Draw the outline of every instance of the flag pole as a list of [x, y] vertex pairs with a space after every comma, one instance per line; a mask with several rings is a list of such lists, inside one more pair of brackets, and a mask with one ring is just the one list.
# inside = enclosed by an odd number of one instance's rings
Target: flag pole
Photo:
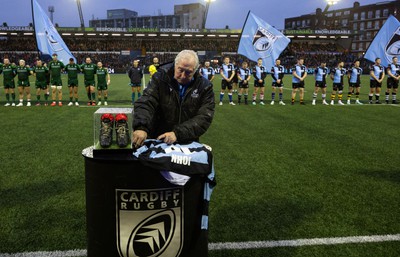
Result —
[[241, 41], [243, 32], [249, 16], [251, 12], [250, 10], [249, 10], [244, 23], [242, 29], [241, 33], [239, 39], [240, 37], [239, 43], [237, 47], [237, 52], [239, 51], [240, 41]]

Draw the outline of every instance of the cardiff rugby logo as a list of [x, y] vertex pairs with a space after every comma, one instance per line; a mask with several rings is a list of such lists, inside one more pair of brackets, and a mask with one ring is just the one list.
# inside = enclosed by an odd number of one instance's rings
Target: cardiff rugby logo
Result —
[[392, 58], [395, 56], [399, 56], [400, 54], [400, 27], [398, 27], [393, 34], [391, 38], [386, 46], [385, 51], [387, 61], [390, 63], [392, 62]]
[[258, 27], [258, 28], [254, 36], [253, 42], [253, 46], [254, 48], [259, 54], [261, 58], [266, 58], [270, 56], [272, 52], [273, 48], [273, 45], [277, 38], [274, 34], [262, 27]]
[[130, 190], [116, 189], [117, 231], [117, 247], [121, 257], [174, 257], [179, 256], [183, 245], [183, 190], [179, 188], [169, 188], [165, 189], [139, 190]]

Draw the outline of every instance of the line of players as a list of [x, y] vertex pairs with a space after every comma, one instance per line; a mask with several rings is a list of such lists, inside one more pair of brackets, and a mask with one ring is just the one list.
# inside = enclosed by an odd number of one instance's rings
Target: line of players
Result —
[[[11, 63], [8, 58], [4, 58], [4, 63], [0, 65], [0, 74], [3, 73], [3, 79], [6, 98], [6, 102], [5, 106], [23, 106], [24, 96], [26, 94], [26, 106], [31, 106], [31, 92], [29, 78], [30, 75], [35, 76], [36, 98], [36, 106], [42, 105], [41, 96], [42, 93], [44, 97], [44, 105], [47, 106], [50, 94], [49, 89], [49, 84], [52, 91], [52, 101], [51, 106], [62, 106], [62, 86], [61, 73], [65, 71], [68, 77], [69, 101], [68, 106], [79, 106], [78, 97], [78, 75], [81, 71], [84, 75], [84, 82], [86, 91], [88, 98], [88, 105], [96, 105], [95, 94], [95, 76], [97, 76], [98, 105], [102, 105], [102, 95], [104, 98], [104, 105], [107, 105], [108, 93], [108, 87], [110, 84], [110, 76], [107, 69], [103, 67], [102, 62], [98, 62], [97, 65], [93, 64], [90, 57], [86, 58], [85, 63], [81, 65], [76, 64], [73, 58], [69, 59], [69, 63], [65, 65], [59, 60], [57, 54], [53, 54], [52, 59], [47, 65], [40, 60], [36, 60], [36, 65], [32, 68], [25, 64], [25, 60], [20, 60], [18, 66]], [[17, 84], [19, 96], [19, 103], [16, 104], [15, 84], [14, 79], [16, 76], [18, 80]]]
[[[334, 105], [337, 96], [339, 105], [344, 105], [343, 101], [344, 78], [347, 76], [349, 84], [349, 89], [347, 97], [347, 104], [351, 104], [351, 98], [355, 94], [355, 104], [362, 104], [359, 98], [360, 93], [361, 81], [360, 77], [363, 73], [360, 63], [357, 59], [349, 70], [345, 69], [343, 61], [339, 62], [336, 68], [330, 69], [326, 68], [326, 62], [322, 62], [315, 70], [314, 74], [315, 78], [315, 86], [312, 101], [312, 105], [316, 105], [318, 94], [321, 90], [322, 105]], [[238, 104], [242, 104], [242, 96], [244, 99], [244, 104], [248, 105], [249, 83], [252, 75], [254, 78], [254, 90], [252, 96], [252, 104], [256, 106], [258, 93], [259, 93], [259, 104], [264, 106], [265, 82], [268, 73], [261, 58], [257, 60], [257, 65], [250, 71], [247, 62], [242, 62], [241, 67], [237, 68], [231, 63], [229, 57], [225, 57], [220, 68], [220, 73], [222, 77], [219, 101], [219, 105], [223, 105], [223, 99], [226, 92], [228, 92], [229, 104], [234, 106], [233, 97], [233, 93], [235, 89], [235, 84], [239, 83], [238, 100]], [[382, 84], [385, 77], [385, 69], [381, 64], [381, 58], [376, 58], [375, 62], [370, 69], [370, 81], [369, 104], [380, 104], [380, 96]], [[294, 106], [297, 92], [299, 92], [299, 101], [301, 105], [305, 105], [304, 98], [304, 93], [305, 79], [307, 76], [307, 68], [304, 64], [304, 58], [299, 58], [296, 65], [292, 69], [292, 81], [291, 104]], [[397, 57], [393, 57], [392, 62], [387, 68], [387, 89], [385, 93], [385, 100], [388, 105], [390, 102], [390, 93], [392, 97], [392, 104], [398, 103], [396, 98], [400, 79], [400, 67]], [[276, 89], [279, 88], [279, 104], [284, 106], [283, 97], [283, 79], [285, 70], [278, 58], [270, 72], [272, 79], [271, 105], [275, 104]], [[211, 81], [214, 81], [215, 73], [208, 60], [200, 70], [200, 74]], [[326, 99], [327, 79], [328, 74], [333, 82], [333, 88], [330, 98], [331, 100], [329, 104]], [[372, 100], [375, 95], [375, 101]]]

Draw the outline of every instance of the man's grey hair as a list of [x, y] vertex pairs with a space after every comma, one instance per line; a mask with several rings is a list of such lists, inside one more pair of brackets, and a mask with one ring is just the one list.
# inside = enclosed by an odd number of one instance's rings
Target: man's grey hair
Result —
[[176, 64], [180, 62], [180, 61], [184, 59], [187, 60], [193, 60], [194, 58], [195, 64], [195, 72], [198, 69], [199, 65], [199, 59], [197, 53], [192, 50], [183, 50], [176, 56], [175, 61]]

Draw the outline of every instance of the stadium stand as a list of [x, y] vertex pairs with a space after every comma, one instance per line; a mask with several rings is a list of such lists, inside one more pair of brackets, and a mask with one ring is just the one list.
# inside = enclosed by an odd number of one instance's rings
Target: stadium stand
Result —
[[[240, 39], [224, 38], [165, 38], [154, 40], [154, 38], [144, 37], [143, 39], [131, 38], [130, 39], [115, 37], [84, 37], [80, 38], [65, 37], [64, 40], [76, 57], [79, 64], [83, 62], [87, 55], [96, 61], [102, 61], [105, 66], [113, 68], [117, 72], [125, 72], [130, 65], [131, 60], [129, 56], [121, 55], [121, 51], [126, 50], [136, 50], [146, 54], [140, 57], [143, 64], [147, 66], [151, 64], [153, 56], [157, 56], [162, 64], [174, 60], [176, 53], [183, 49], [191, 49], [198, 51], [210, 50], [220, 56], [228, 53], [232, 60], [238, 63], [246, 59], [239, 55], [235, 54]], [[298, 57], [305, 57], [307, 67], [317, 67], [322, 61], [326, 61], [329, 67], [334, 66], [340, 60], [345, 61], [347, 67], [358, 57], [351, 54], [345, 49], [332, 42], [319, 42], [295, 41], [290, 43], [288, 47], [281, 55], [282, 64], [288, 69], [295, 63]], [[13, 62], [17, 62], [20, 58], [26, 60], [29, 65], [33, 65], [38, 56], [36, 49], [36, 42], [34, 36], [11, 36], [0, 41], [0, 59], [7, 55]], [[362, 61], [362, 65], [365, 71], [369, 64], [367, 61]], [[206, 56], [210, 60], [213, 56]]]

